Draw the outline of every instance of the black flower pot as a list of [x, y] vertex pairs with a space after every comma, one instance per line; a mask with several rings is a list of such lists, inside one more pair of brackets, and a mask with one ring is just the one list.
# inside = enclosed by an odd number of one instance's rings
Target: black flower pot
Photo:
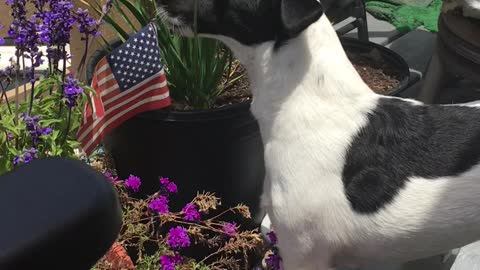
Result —
[[[104, 138], [104, 146], [112, 154], [119, 176], [124, 179], [131, 174], [141, 177], [143, 184], [138, 195], [145, 196], [157, 192], [159, 187], [159, 177], [167, 177], [178, 185], [179, 193], [171, 198], [170, 209], [177, 212], [200, 191], [213, 192], [222, 199], [222, 209], [242, 203], [250, 207], [253, 220], [247, 221], [242, 219], [234, 220], [246, 227], [251, 228], [259, 226], [265, 213], [260, 208], [260, 196], [262, 191], [264, 176], [263, 146], [257, 121], [250, 111], [250, 102], [215, 109], [198, 111], [173, 111], [166, 109], [143, 113], [125, 122]], [[95, 65], [107, 51], [99, 51], [91, 59], [87, 68], [87, 80], [91, 79]]]

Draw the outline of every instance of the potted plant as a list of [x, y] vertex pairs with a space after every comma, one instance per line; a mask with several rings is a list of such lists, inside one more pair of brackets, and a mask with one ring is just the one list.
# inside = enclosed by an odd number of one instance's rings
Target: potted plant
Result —
[[[239, 269], [249, 269], [254, 266], [259, 270], [280, 270], [280, 260], [276, 246], [276, 236], [272, 231], [263, 237], [257, 229], [248, 230], [226, 219], [226, 213], [231, 212], [243, 219], [251, 218], [249, 210], [247, 206], [240, 204], [223, 211], [218, 209], [221, 200], [212, 193], [205, 192], [198, 194], [180, 209], [174, 209], [170, 204], [171, 200], [182, 193], [182, 187], [165, 178], [157, 182], [159, 191], [143, 199], [139, 199], [134, 196], [143, 184], [140, 178], [133, 175], [122, 181], [107, 170], [105, 174], [107, 181], [112, 181], [118, 193], [124, 215], [122, 228], [116, 242], [103, 258], [92, 269], [100, 270], [135, 269], [141, 270], [152, 269], [171, 270], [175, 269], [194, 270]], [[201, 252], [189, 255], [188, 250], [194, 246], [200, 246]], [[156, 245], [155, 253], [146, 253], [146, 245]], [[125, 250], [133, 247], [136, 253], [129, 257]]]
[[[245, 83], [244, 75], [238, 62], [234, 61], [229, 50], [217, 41], [197, 38], [188, 39], [175, 34], [165, 27], [157, 16], [155, 0], [141, 0], [134, 2], [126, 0], [112, 0], [111, 5], [117, 15], [107, 14], [103, 20], [116, 31], [120, 40], [117, 44], [111, 43], [92, 57], [87, 68], [87, 78], [91, 78], [95, 66], [99, 59], [108, 53], [109, 49], [126, 40], [131, 32], [135, 32], [153, 20], [157, 21], [158, 35], [173, 104], [169, 109], [148, 112], [137, 116], [127, 121], [105, 138], [104, 145], [113, 157], [119, 176], [125, 178], [131, 173], [138, 175], [144, 180], [140, 191], [143, 196], [156, 192], [159, 177], [166, 176], [179, 182], [184, 189], [185, 196], [175, 198], [171, 203], [178, 206], [186, 204], [186, 198], [192, 197], [199, 191], [208, 190], [214, 192], [223, 198], [224, 207], [228, 208], [239, 203], [244, 203], [250, 207], [253, 217], [252, 227], [259, 226], [264, 215], [258, 206], [263, 184], [264, 172], [263, 149], [258, 125], [250, 110], [250, 94], [242, 88], [241, 83]], [[90, 4], [100, 15], [102, 11], [99, 5]], [[118, 21], [122, 19], [127, 27], [122, 29]]]

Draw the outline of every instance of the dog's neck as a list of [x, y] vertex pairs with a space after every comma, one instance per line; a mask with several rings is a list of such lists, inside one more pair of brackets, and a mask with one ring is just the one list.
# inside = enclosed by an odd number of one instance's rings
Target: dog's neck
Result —
[[238, 58], [246, 65], [251, 82], [254, 99], [254, 104], [261, 107], [262, 112], [268, 114], [275, 114], [280, 107], [291, 101], [293, 97], [299, 95], [317, 97], [325, 103], [347, 106], [366, 95], [374, 95], [355, 70], [345, 54], [336, 32], [325, 15], [297, 37], [278, 48], [274, 48], [273, 42], [259, 45], [255, 47], [245, 47], [229, 43]]

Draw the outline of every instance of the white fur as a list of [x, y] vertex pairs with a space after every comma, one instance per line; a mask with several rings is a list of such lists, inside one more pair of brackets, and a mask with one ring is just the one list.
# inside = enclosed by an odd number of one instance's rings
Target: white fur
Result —
[[[361, 265], [375, 260], [404, 261], [434, 255], [476, 240], [480, 238], [480, 166], [458, 177], [446, 177], [433, 181], [420, 178], [412, 178], [389, 205], [374, 215], [360, 215], [352, 211], [344, 191], [342, 174], [347, 148], [355, 135], [367, 122], [367, 114], [374, 109], [380, 96], [373, 93], [362, 80], [346, 56], [334, 30], [326, 17], [320, 19], [300, 35], [275, 51], [271, 42], [255, 46], [245, 46], [227, 37], [214, 36], [230, 46], [240, 60], [246, 65], [254, 93], [252, 111], [259, 122], [265, 147], [265, 158], [267, 173], [262, 200], [279, 238], [279, 246], [286, 270], [324, 270], [337, 265]], [[424, 106], [419, 101], [409, 100], [415, 106]]]
[[466, 17], [470, 17], [476, 19], [480, 19], [480, 0], [443, 0], [442, 12], [446, 12], [455, 8], [460, 7], [462, 8], [463, 14]]

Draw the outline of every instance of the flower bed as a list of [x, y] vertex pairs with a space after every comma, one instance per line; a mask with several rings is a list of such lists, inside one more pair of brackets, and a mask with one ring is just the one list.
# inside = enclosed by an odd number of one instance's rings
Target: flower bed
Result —
[[[169, 202], [174, 196], [180, 196], [182, 189], [168, 178], [160, 178], [158, 182], [159, 191], [145, 199], [139, 199], [134, 197], [141, 185], [141, 179], [133, 175], [124, 180], [120, 180], [115, 176], [115, 172], [110, 172], [112, 163], [108, 155], [102, 151], [98, 151], [96, 156], [90, 157], [87, 161], [95, 168], [105, 173], [106, 179], [113, 182], [118, 192], [124, 213], [124, 223], [119, 237], [115, 246], [121, 245], [127, 249], [134, 249], [138, 258], [135, 263], [136, 269], [162, 269], [166, 270], [175, 269], [245, 269], [253, 263], [247, 260], [253, 257], [264, 258], [263, 267], [259, 263], [257, 269], [280, 269], [280, 259], [274, 246], [277, 240], [274, 232], [267, 234], [271, 241], [265, 242], [258, 230], [243, 230], [240, 226], [224, 219], [226, 214], [232, 212], [246, 219], [250, 218], [249, 208], [241, 204], [219, 213], [216, 208], [222, 203], [213, 193], [200, 193], [195, 197], [180, 210], [170, 209]], [[184, 250], [193, 247], [209, 250], [209, 254], [199, 260], [183, 255]], [[101, 270], [112, 269], [112, 257], [107, 254], [98, 263], [94, 269]], [[148, 252], [147, 246], [155, 246], [153, 254]]]

